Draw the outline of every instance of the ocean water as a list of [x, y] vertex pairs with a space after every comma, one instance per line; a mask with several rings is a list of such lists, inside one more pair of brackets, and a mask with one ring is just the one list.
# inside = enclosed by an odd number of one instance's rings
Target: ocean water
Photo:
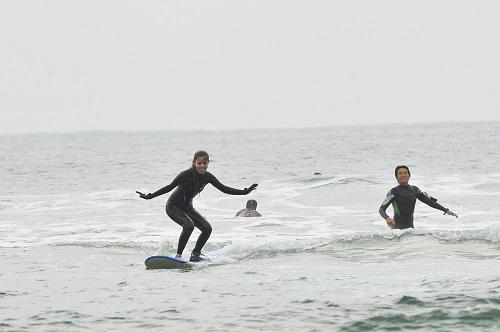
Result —
[[[0, 331], [375, 331], [495, 331], [500, 330], [500, 122], [484, 123], [457, 123], [297, 129], [218, 131], [96, 132], [0, 136]], [[164, 206], [169, 194], [147, 201], [138, 198], [134, 191], [152, 192], [169, 183], [180, 171], [188, 168], [194, 151], [204, 149], [212, 155], [209, 170], [224, 184], [241, 189], [257, 181], [258, 190], [247, 196], [227, 196], [209, 185], [194, 201], [195, 208], [213, 225], [213, 233], [204, 250], [212, 262], [188, 270], [145, 270], [144, 259], [155, 254], [174, 255], [180, 228], [165, 215]], [[395, 185], [394, 166], [408, 163], [412, 173], [411, 183], [439, 199], [440, 203], [460, 215], [456, 220], [417, 201], [414, 230], [389, 230], [377, 211], [388, 190]], [[263, 218], [237, 218], [233, 216], [251, 198], [256, 200]], [[186, 259], [199, 233], [195, 230], [185, 251]]]

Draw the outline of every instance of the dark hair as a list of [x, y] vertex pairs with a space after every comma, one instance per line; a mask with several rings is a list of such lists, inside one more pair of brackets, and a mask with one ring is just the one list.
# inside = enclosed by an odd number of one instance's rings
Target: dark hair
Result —
[[257, 202], [254, 200], [248, 200], [246, 204], [246, 208], [249, 209], [255, 210], [257, 207]]
[[194, 155], [193, 160], [194, 163], [199, 157], [204, 157], [208, 160], [209, 160], [209, 156], [207, 152], [202, 150], [197, 151]]
[[396, 167], [395, 170], [395, 176], [397, 179], [397, 173], [399, 169], [403, 168], [407, 170], [409, 175], [411, 176], [410, 170], [409, 170], [408, 166], [404, 165], [400, 165]]
[[[196, 171], [194, 164], [192, 167], [193, 179], [193, 184], [194, 188], [193, 189], [195, 194], [200, 192], [199, 176], [197, 172]], [[209, 160], [209, 156], [207, 152], [202, 150], [198, 150], [194, 155], [193, 160], [193, 164], [198, 158], [203, 157], [207, 159], [208, 162]]]

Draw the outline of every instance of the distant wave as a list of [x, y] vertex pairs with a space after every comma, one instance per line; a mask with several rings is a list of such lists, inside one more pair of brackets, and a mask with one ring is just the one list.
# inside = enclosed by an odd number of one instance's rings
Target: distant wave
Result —
[[[373, 253], [374, 248], [382, 250], [392, 243], [401, 243], [403, 250], [406, 243], [414, 244], [416, 239], [425, 244], [434, 245], [438, 242], [444, 244], [466, 243], [475, 242], [489, 244], [500, 244], [500, 226], [491, 226], [483, 229], [471, 230], [397, 230], [355, 231], [332, 233], [321, 232], [317, 234], [311, 233], [298, 233], [294, 230], [283, 229], [282, 231], [264, 229], [269, 226], [273, 226], [273, 223], [263, 222], [250, 227], [254, 229], [259, 226], [263, 229], [257, 233], [249, 232], [227, 234], [222, 238], [211, 238], [205, 247], [205, 251], [222, 250], [225, 255], [237, 259], [249, 259], [301, 253], [335, 253], [342, 252], [347, 255], [351, 247]], [[76, 246], [94, 248], [125, 248], [134, 249], [150, 253], [171, 253], [177, 244], [177, 235], [165, 237], [158, 237], [142, 236], [131, 238], [78, 238], [64, 239], [60, 237], [52, 238], [11, 238], [1, 243], [0, 247], [6, 248], [25, 247], [31, 247], [43, 245], [56, 246]], [[195, 241], [197, 237], [191, 237], [190, 243]]]
[[334, 236], [336, 237], [333, 241], [350, 243], [363, 242], [367, 240], [383, 240], [387, 241], [400, 240], [404, 238], [417, 237], [421, 237], [434, 238], [442, 241], [451, 243], [473, 241], [478, 241], [494, 243], [500, 242], [500, 226], [491, 226], [485, 229], [475, 230], [433, 230], [429, 231], [425, 230], [417, 230], [411, 229], [402, 231], [398, 230], [386, 232], [385, 231], [377, 232], [360, 232], [342, 235], [340, 237]]
[[316, 176], [314, 177], [309, 177], [296, 180], [297, 183], [307, 184], [306, 188], [313, 188], [326, 186], [333, 185], [342, 185], [358, 183], [365, 184], [379, 184], [380, 182], [376, 180], [369, 178], [354, 176], [340, 177], [342, 178], [336, 177], [332, 177]]
[[159, 247], [168, 245], [173, 243], [163, 241], [161, 244], [149, 241], [148, 242], [132, 241], [124, 241], [102, 240], [72, 240], [70, 241], [58, 241], [50, 244], [50, 246], [74, 246], [92, 248], [126, 248], [137, 249], [143, 251], [151, 251], [158, 250]]
[[490, 226], [489, 228], [478, 230], [448, 231], [434, 231], [430, 233], [430, 235], [446, 242], [457, 242], [478, 241], [482, 241], [487, 242], [496, 243], [500, 242], [500, 226]]
[[[370, 254], [375, 253], [374, 249], [381, 250], [391, 243], [397, 242], [402, 244], [401, 249], [405, 250], [405, 240], [415, 243], [411, 239], [422, 239], [423, 243], [432, 243], [429, 241], [438, 241], [444, 244], [450, 244], [462, 242], [500, 243], [500, 227], [495, 226], [480, 230], [444, 231], [409, 230], [395, 231], [356, 232], [326, 236], [321, 236], [289, 234], [277, 234], [268, 236], [262, 235], [257, 238], [236, 239], [230, 243], [225, 243], [223, 250], [225, 255], [238, 259], [256, 259], [277, 256], [303, 253], [350, 254], [350, 247], [364, 250]], [[217, 243], [210, 242], [212, 249], [217, 249]]]

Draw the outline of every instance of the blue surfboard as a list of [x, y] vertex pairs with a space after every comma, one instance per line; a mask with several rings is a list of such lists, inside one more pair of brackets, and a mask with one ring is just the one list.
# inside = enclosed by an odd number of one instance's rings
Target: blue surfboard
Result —
[[145, 260], [145, 265], [147, 269], [188, 269], [192, 268], [193, 264], [189, 262], [174, 257], [166, 256], [151, 256]]
[[198, 262], [194, 262], [184, 261], [184, 260], [169, 256], [163, 256], [157, 255], [159, 256], [151, 256], [145, 260], [145, 265], [147, 269], [190, 269], [195, 266], [211, 262], [209, 258], [205, 258]]

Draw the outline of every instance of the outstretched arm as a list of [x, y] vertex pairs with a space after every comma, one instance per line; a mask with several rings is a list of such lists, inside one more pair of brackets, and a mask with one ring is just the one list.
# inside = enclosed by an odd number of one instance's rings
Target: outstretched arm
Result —
[[181, 174], [179, 174], [170, 184], [160, 189], [153, 193], [144, 194], [144, 193], [137, 191], [135, 192], [140, 195], [139, 196], [140, 198], [147, 199], [151, 199], [169, 192], [177, 186], [180, 182], [180, 180]]
[[437, 204], [437, 199], [429, 195], [426, 193], [419, 190], [418, 191], [417, 198], [422, 202], [436, 209], [443, 211], [444, 213], [455, 217], [458, 218], [458, 215], [457, 215], [452, 211], [438, 203]]
[[210, 178], [209, 182], [215, 187], [222, 192], [227, 194], [236, 195], [246, 195], [255, 190], [258, 185], [256, 183], [251, 185], [250, 187], [242, 189], [242, 190], [223, 185], [214, 175], [210, 174]]

